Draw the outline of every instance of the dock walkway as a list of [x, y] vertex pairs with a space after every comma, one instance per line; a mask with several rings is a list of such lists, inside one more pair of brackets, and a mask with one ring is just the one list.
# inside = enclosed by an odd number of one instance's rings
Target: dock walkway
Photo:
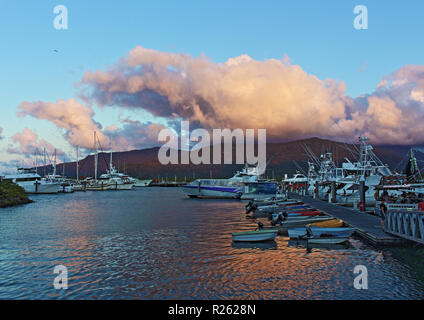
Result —
[[335, 218], [343, 220], [349, 226], [356, 229], [356, 233], [374, 245], [401, 245], [406, 243], [407, 241], [401, 238], [393, 236], [383, 231], [381, 225], [381, 221], [379, 217], [365, 213], [349, 208], [343, 207], [339, 205], [330, 203], [320, 200], [315, 199], [309, 196], [303, 196], [296, 193], [289, 193], [289, 197], [300, 199], [304, 202], [334, 217]]

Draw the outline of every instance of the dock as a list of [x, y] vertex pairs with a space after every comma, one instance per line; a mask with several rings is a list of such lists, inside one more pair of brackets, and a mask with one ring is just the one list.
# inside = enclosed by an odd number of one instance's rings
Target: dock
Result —
[[382, 246], [405, 245], [408, 241], [399, 237], [394, 236], [387, 233], [382, 230], [381, 221], [379, 217], [356, 210], [351, 208], [343, 207], [339, 205], [312, 198], [313, 197], [300, 195], [296, 193], [288, 193], [291, 198], [300, 199], [303, 201], [333, 217], [344, 221], [349, 227], [355, 228], [355, 232], [356, 234], [370, 243], [377, 246]]

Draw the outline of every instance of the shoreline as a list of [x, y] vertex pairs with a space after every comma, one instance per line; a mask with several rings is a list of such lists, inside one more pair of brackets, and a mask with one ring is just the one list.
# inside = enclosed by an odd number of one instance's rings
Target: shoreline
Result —
[[31, 203], [34, 201], [29, 199], [27, 194], [23, 188], [16, 184], [8, 181], [0, 181], [0, 208], [4, 208], [14, 206]]

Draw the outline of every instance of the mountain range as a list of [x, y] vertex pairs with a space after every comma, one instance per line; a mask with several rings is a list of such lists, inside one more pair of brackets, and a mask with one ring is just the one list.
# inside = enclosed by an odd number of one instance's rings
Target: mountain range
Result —
[[[162, 165], [158, 160], [159, 147], [113, 153], [113, 164], [120, 172], [124, 172], [131, 176], [143, 179], [174, 180], [190, 180], [196, 178], [224, 178], [231, 177], [236, 171], [241, 169], [244, 165], [226, 165], [202, 164], [198, 165], [188, 164], [176, 164]], [[301, 169], [305, 170], [309, 156], [305, 149], [309, 150], [318, 157], [325, 152], [332, 152], [334, 161], [340, 165], [344, 158], [354, 161], [358, 159], [358, 151], [360, 146], [318, 138], [311, 138], [287, 142], [267, 143], [266, 151], [268, 161], [266, 177], [282, 178], [285, 174], [292, 174]], [[380, 160], [392, 169], [403, 172], [408, 158], [407, 154], [412, 146], [374, 146], [374, 152]], [[79, 177], [94, 176], [94, 156], [90, 155], [79, 161]], [[109, 166], [109, 152], [100, 152], [98, 156], [98, 174], [104, 173]], [[65, 176], [76, 177], [76, 162], [66, 162], [65, 167]], [[416, 159], [424, 162], [424, 153], [414, 146]], [[57, 174], [63, 174], [63, 164], [57, 164]], [[235, 159], [235, 145], [232, 145], [233, 157]], [[46, 167], [48, 173], [52, 171], [52, 165]], [[44, 168], [39, 168], [39, 173], [43, 173]], [[213, 153], [213, 147], [211, 147], [211, 156]]]

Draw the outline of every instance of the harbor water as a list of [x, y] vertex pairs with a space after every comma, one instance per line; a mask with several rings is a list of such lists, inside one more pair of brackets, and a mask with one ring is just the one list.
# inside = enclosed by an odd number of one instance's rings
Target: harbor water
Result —
[[[0, 209], [0, 299], [276, 299], [424, 299], [424, 283], [409, 265], [397, 260], [388, 250], [374, 248], [357, 239], [351, 239], [347, 246], [307, 248], [303, 243], [289, 241], [288, 237], [278, 236], [275, 242], [258, 244], [232, 244], [231, 233], [255, 229], [256, 222], [245, 218], [244, 203], [230, 200], [199, 200], [187, 198], [179, 188], [138, 188], [130, 191], [79, 192], [55, 195], [35, 195], [31, 197], [35, 202], [27, 205]], [[354, 289], [354, 268], [359, 265], [366, 266], [368, 274], [368, 289]], [[56, 275], [53, 268], [58, 265], [66, 266], [68, 273], [68, 288], [59, 290], [53, 285]]]

